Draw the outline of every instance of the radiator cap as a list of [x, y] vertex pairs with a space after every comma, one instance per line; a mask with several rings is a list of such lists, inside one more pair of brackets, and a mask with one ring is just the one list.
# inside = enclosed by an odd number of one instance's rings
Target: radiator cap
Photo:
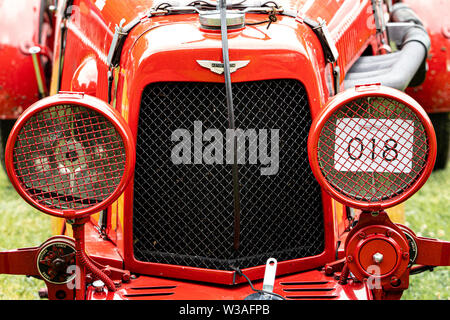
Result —
[[[202, 12], [199, 14], [199, 18], [202, 28], [212, 30], [220, 30], [221, 23], [220, 10], [212, 10], [214, 11]], [[245, 13], [231, 10], [227, 10], [226, 15], [227, 29], [237, 29], [245, 27]]]

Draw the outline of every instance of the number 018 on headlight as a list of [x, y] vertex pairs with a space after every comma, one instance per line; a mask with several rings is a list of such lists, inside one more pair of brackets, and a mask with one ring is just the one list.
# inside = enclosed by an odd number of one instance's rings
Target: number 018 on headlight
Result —
[[323, 188], [337, 200], [352, 207], [368, 210], [379, 210], [393, 206], [407, 199], [423, 185], [433, 169], [436, 155], [436, 140], [434, 130], [426, 113], [419, 104], [403, 92], [393, 89], [376, 85], [368, 87], [359, 87], [345, 91], [332, 99], [313, 123], [308, 140], [308, 151], [313, 172]]

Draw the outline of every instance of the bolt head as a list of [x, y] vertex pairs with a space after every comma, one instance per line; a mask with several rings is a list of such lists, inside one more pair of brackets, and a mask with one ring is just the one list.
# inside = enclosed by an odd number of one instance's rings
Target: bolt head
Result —
[[325, 269], [325, 273], [328, 275], [332, 275], [334, 272], [333, 267], [329, 266], [326, 266]]
[[41, 52], [41, 48], [38, 46], [33, 46], [29, 48], [29, 53], [32, 54], [37, 54]]
[[383, 260], [383, 254], [382, 254], [378, 252], [374, 254], [373, 257], [373, 262], [376, 264], [380, 264]]
[[130, 274], [126, 273], [124, 275], [123, 273], [122, 280], [124, 282], [128, 282], [132, 279], [131, 278]]
[[395, 276], [393, 276], [392, 278], [391, 276], [390, 283], [393, 287], [397, 287], [401, 284], [401, 280], [399, 279]]
[[62, 273], [66, 271], [67, 267], [66, 268], [66, 264], [64, 260], [59, 258], [57, 258], [52, 261], [52, 264], [54, 268], [58, 273]]
[[93, 282], [92, 285], [93, 286], [95, 291], [98, 292], [103, 292], [104, 290], [105, 285], [103, 281], [99, 280], [97, 280]]

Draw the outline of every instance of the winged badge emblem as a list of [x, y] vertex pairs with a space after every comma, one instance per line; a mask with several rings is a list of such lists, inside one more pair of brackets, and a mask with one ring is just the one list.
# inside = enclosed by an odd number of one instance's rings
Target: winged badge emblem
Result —
[[[219, 74], [225, 73], [224, 72], [224, 65], [223, 63], [219, 61], [201, 60], [197, 60], [197, 63], [201, 66], [209, 69], [213, 72]], [[239, 69], [244, 67], [248, 65], [250, 61], [251, 60], [242, 60], [240, 61], [230, 61], [230, 73], [232, 73]]]

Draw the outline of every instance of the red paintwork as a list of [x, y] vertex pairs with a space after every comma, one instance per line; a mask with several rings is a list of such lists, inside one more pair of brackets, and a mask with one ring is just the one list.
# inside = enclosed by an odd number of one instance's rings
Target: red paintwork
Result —
[[95, 58], [88, 56], [79, 66], [75, 72], [73, 77], [73, 81], [71, 91], [78, 92], [84, 92], [84, 93], [92, 96], [96, 96], [97, 88], [97, 80], [98, 76], [97, 63]]
[[98, 231], [92, 223], [87, 223], [85, 227], [85, 241], [86, 251], [89, 256], [100, 264], [105, 265], [116, 268], [123, 268], [123, 259], [120, 255], [115, 244], [110, 241], [105, 241], [99, 236]]
[[[0, 252], [0, 274], [7, 274], [22, 275], [33, 276], [39, 278], [40, 276], [37, 266], [37, 257], [41, 249], [47, 244], [53, 241], [61, 240], [66, 241], [73, 241], [73, 239], [62, 236], [55, 236], [50, 238], [39, 247], [35, 247], [25, 248], [9, 251]], [[57, 299], [57, 292], [64, 292], [64, 297], [67, 299], [74, 299], [74, 292], [65, 284], [53, 284], [44, 280], [47, 286], [49, 299]]]
[[[373, 217], [371, 213], [365, 212], [360, 215], [358, 225], [349, 232], [345, 245], [346, 264], [354, 276], [361, 281], [372, 276], [372, 282], [377, 280], [385, 292], [392, 292], [404, 290], [408, 288], [409, 271], [408, 267], [409, 261], [409, 246], [407, 240], [400, 227], [391, 222], [386, 212], [382, 211], [377, 216]], [[376, 265], [373, 261], [373, 255], [379, 252], [383, 253], [383, 258], [381, 262]]]
[[421, 237], [416, 237], [415, 240], [420, 250], [418, 250], [418, 255], [416, 259], [416, 263], [420, 265], [445, 266], [450, 265], [450, 246], [449, 242], [441, 241], [437, 239]]
[[[213, 33], [204, 33], [187, 21], [197, 21], [196, 15], [172, 18], [178, 23], [167, 28], [159, 27], [153, 30], [149, 21], [134, 30], [139, 34], [139, 41], [135, 43], [130, 41], [130, 48], [126, 45], [123, 51], [129, 53], [123, 64], [131, 66], [125, 69], [124, 75], [127, 79], [129, 91], [125, 94], [129, 97], [131, 111], [128, 120], [134, 135], [136, 135], [141, 93], [148, 83], [156, 81], [194, 81], [223, 82], [223, 76], [214, 74], [198, 65], [195, 60], [200, 59], [221, 60], [220, 35]], [[250, 28], [230, 33], [229, 46], [231, 60], [252, 60], [242, 73], [238, 71], [232, 74], [231, 79], [236, 82], [278, 78], [296, 78], [302, 81], [310, 95], [313, 114], [318, 111], [324, 99], [324, 89], [316, 85], [322, 82], [315, 71], [323, 62], [320, 55], [313, 56], [310, 46], [318, 47], [319, 43], [309, 28], [304, 25], [299, 25], [292, 19], [283, 17], [277, 25], [272, 26], [267, 32]], [[234, 280], [234, 272], [227, 271], [207, 270], [140, 262], [134, 259], [131, 233], [132, 229], [132, 217], [131, 213], [133, 197], [132, 183], [125, 193], [125, 200], [124, 239], [123, 250], [126, 268], [135, 272], [188, 279], [195, 279], [201, 277], [207, 281], [228, 284], [245, 281], [239, 278]], [[278, 268], [282, 274], [313, 268], [321, 265], [331, 257], [335, 249], [330, 222], [326, 226], [326, 248], [324, 253], [316, 257], [307, 258], [296, 261], [279, 263]], [[247, 270], [248, 276], [252, 279], [263, 277], [264, 265]], [[330, 197], [324, 196], [325, 221], [332, 221]], [[274, 57], [277, 57], [277, 68], [269, 70], [266, 66], [274, 63]], [[301, 32], [304, 36], [298, 39], [295, 32]], [[156, 18], [154, 23], [158, 25], [163, 18]], [[276, 35], [283, 33], [282, 43]], [[286, 49], [282, 48], [285, 41], [290, 44]], [[125, 93], [119, 92], [119, 102]], [[154, 46], [148, 47], [144, 43], [154, 43]], [[181, 38], [176, 36], [183, 33]], [[169, 41], [160, 39], [174, 39]]]
[[[373, 51], [378, 52], [370, 0], [289, 0], [284, 6], [292, 10], [301, 9], [302, 13], [296, 19], [282, 16], [267, 29], [265, 24], [247, 27], [243, 29], [229, 32], [230, 60], [252, 60], [247, 67], [232, 74], [231, 78], [233, 82], [281, 78], [294, 78], [302, 82], [306, 88], [312, 117], [317, 119], [335, 91], [327, 85], [327, 76], [332, 66], [324, 60], [320, 43], [312, 31], [302, 20], [303, 14], [313, 19], [320, 17], [327, 21], [332, 36], [340, 53], [339, 62], [341, 82], [354, 61], [371, 44]], [[252, 293], [244, 278], [230, 271], [212, 270], [136, 261], [133, 254], [132, 229], [133, 186], [131, 181], [120, 199], [108, 208], [109, 224], [106, 230], [109, 240], [104, 239], [95, 227], [96, 221], [93, 217], [80, 229], [75, 230], [75, 236], [97, 268], [122, 285], [115, 292], [95, 293], [91, 287], [87, 287], [85, 299], [242, 299]], [[141, 94], [147, 83], [161, 81], [187, 81], [224, 82], [223, 77], [199, 66], [195, 60], [222, 60], [220, 34], [200, 29], [197, 14], [184, 14], [143, 19], [129, 34], [123, 48], [118, 75], [117, 93], [113, 90], [113, 106], [126, 120], [131, 130], [131, 143], [135, 142]], [[75, 0], [72, 19], [67, 23], [67, 35], [63, 61], [59, 61], [62, 16], [66, 1], [60, 1], [55, 21], [55, 39], [53, 51], [53, 69], [50, 94], [54, 95], [59, 91], [81, 91], [106, 102], [108, 94], [106, 61], [115, 26], [123, 19], [128, 23], [152, 6], [152, 0], [119, 0], [97, 1]], [[337, 205], [327, 193], [323, 192], [325, 251], [320, 255], [278, 263], [275, 292], [286, 295], [284, 282], [328, 281], [318, 286], [304, 283], [300, 285], [313, 291], [295, 292], [300, 298], [337, 299], [373, 299], [372, 293], [364, 282], [336, 280], [335, 275], [345, 274], [344, 265], [346, 233], [342, 234], [344, 225], [338, 223], [338, 217], [345, 217], [345, 207]], [[10, 269], [24, 275], [31, 271], [24, 266], [35, 263], [34, 255], [25, 250], [23, 254], [15, 252], [0, 253], [0, 273], [12, 273]], [[430, 249], [442, 264], [448, 263], [448, 243], [420, 240], [422, 247]], [[242, 271], [260, 288], [265, 266], [257, 266]], [[266, 19], [265, 15], [248, 14], [246, 19], [253, 22]], [[50, 297], [55, 299], [58, 288], [48, 283]], [[387, 228], [388, 222], [375, 220], [372, 227]], [[377, 292], [377, 297], [401, 297], [401, 291], [392, 295]], [[61, 81], [58, 88], [59, 62], [63, 62]], [[150, 295], [162, 290], [171, 294], [166, 296]], [[129, 279], [129, 272], [143, 274], [135, 279]], [[84, 298], [84, 288], [76, 293], [78, 298]], [[414, 192], [424, 183], [424, 178], [417, 183]], [[435, 260], [421, 257], [421, 263]], [[89, 274], [82, 274], [83, 278], [90, 282]], [[158, 289], [142, 289], [156, 286], [164, 286]], [[66, 292], [68, 298], [73, 298], [73, 293]], [[321, 292], [312, 289], [331, 289]], [[429, 175], [428, 168], [423, 176]], [[132, 174], [127, 174], [132, 181]]]
[[40, 33], [39, 31], [41, 4], [41, 0], [7, 0], [0, 3], [0, 12], [2, 12], [2, 19], [0, 19], [0, 28], [2, 32], [0, 39], [0, 119], [16, 119], [29, 106], [40, 98], [34, 69], [31, 56], [28, 52], [29, 48], [33, 46], [37, 46], [41, 47], [42, 63], [50, 62], [52, 57], [53, 31], [51, 24], [47, 16], [44, 16]]
[[424, 83], [416, 87], [407, 88], [406, 92], [419, 102], [428, 113], [441, 112], [450, 112], [450, 106], [450, 22], [447, 15], [441, 13], [440, 8], [448, 8], [448, 1], [444, 0], [429, 0], [425, 1], [415, 0], [404, 0], [404, 2], [410, 6], [422, 19], [431, 39], [431, 46], [427, 61], [428, 69]]
[[38, 43], [38, 33], [40, 1], [30, 0], [12, 0], [0, 2], [0, 10], [2, 17], [0, 20], [0, 30], [2, 30], [2, 34], [0, 38], [0, 119], [16, 119], [26, 108], [39, 99], [37, 84], [33, 79], [36, 79], [31, 57], [28, 53], [28, 48]]
[[[254, 293], [248, 285], [230, 286], [216, 286], [209, 284], [175, 280], [145, 276], [141, 276], [136, 279], [124, 284], [114, 292], [110, 292], [96, 293], [91, 286], [87, 291], [87, 299], [98, 300], [124, 299], [129, 300], [200, 300], [241, 300]], [[328, 276], [323, 272], [315, 270], [305, 272], [287, 276], [277, 277], [275, 281], [274, 292], [285, 296], [290, 300], [297, 300], [306, 299], [310, 300], [319, 299], [348, 300], [366, 300], [372, 297], [365, 283], [351, 281], [345, 285], [338, 284], [334, 277]], [[255, 289], [261, 289], [263, 283], [259, 281], [254, 283]]]

